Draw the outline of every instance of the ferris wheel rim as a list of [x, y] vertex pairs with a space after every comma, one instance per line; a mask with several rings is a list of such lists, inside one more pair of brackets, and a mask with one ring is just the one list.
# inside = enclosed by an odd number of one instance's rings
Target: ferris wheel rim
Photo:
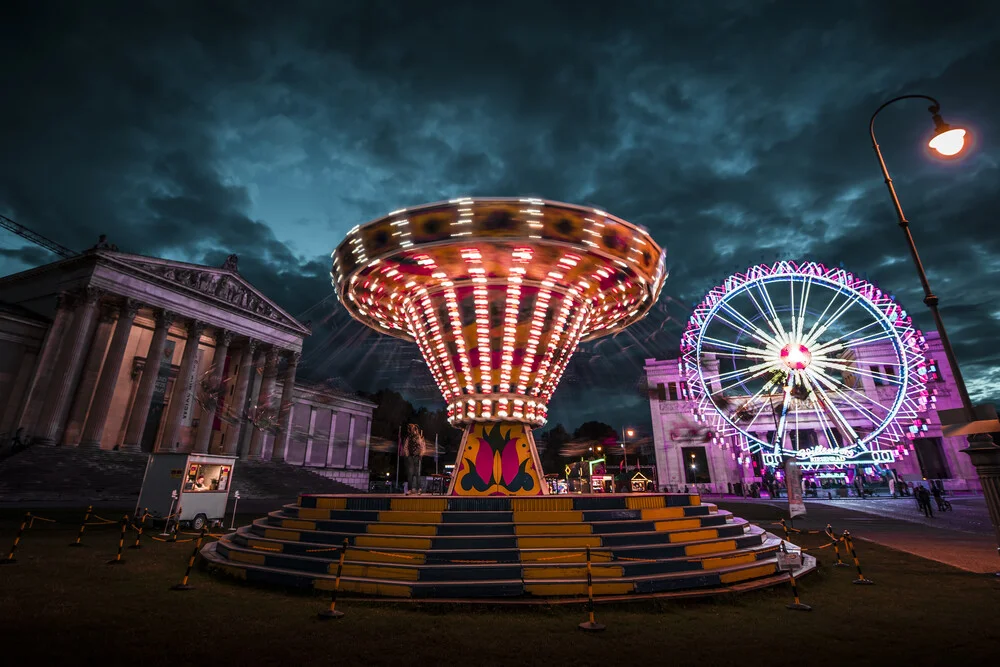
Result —
[[[707, 329], [720, 318], [732, 330], [744, 336], [748, 332], [719, 317], [719, 312], [744, 292], [753, 300], [752, 288], [778, 282], [790, 283], [792, 305], [780, 311], [771, 305], [769, 313], [780, 321], [779, 313], [795, 318], [795, 284], [819, 285], [835, 292], [827, 309], [841, 296], [846, 296], [846, 309], [858, 305], [871, 322], [840, 338], [852, 342], [846, 337], [877, 323], [882, 340], [890, 340], [894, 366], [899, 368], [892, 404], [887, 407], [839, 380], [839, 385], [869, 399], [886, 412], [881, 418], [849, 398], [845, 401], [872, 426], [870, 432], [852, 442], [851, 447], [867, 450], [879, 447], [887, 436], [900, 435], [899, 420], [917, 415], [913, 394], [920, 391], [919, 381], [923, 375], [919, 368], [924, 362], [913, 341], [921, 335], [911, 325], [911, 320], [891, 295], [869, 282], [841, 269], [829, 269], [818, 263], [778, 262], [772, 266], [759, 265], [730, 278], [709, 292], [692, 315], [681, 339], [682, 373], [699, 408], [711, 405], [709, 413], [719, 431], [734, 431], [749, 443], [756, 443], [756, 450], [772, 447], [777, 451], [794, 456], [801, 443], [796, 413], [796, 428], [792, 432], [780, 426], [776, 416], [775, 443], [766, 443], [734, 421], [734, 417], [715, 404], [714, 396], [723, 392], [712, 392], [703, 366], [704, 354], [713, 353], [719, 358], [730, 357], [736, 367], [736, 353], [725, 351], [705, 340]], [[828, 406], [853, 433], [853, 428], [822, 387], [817, 387], [828, 401]], [[820, 426], [830, 436], [840, 427], [835, 418]], [[755, 300], [759, 316], [744, 323], [750, 326], [769, 317]], [[808, 290], [802, 294], [799, 312], [800, 323], [805, 318]], [[790, 432], [795, 434], [795, 451], [786, 451], [784, 439]], [[783, 339], [773, 340], [758, 329], [755, 338], [773, 346]], [[746, 390], [745, 384], [766, 374], [757, 373], [736, 383]], [[786, 386], [786, 397], [782, 404], [782, 424], [787, 414], [788, 402]], [[829, 441], [842, 448], [848, 443], [840, 437]], [[825, 309], [810, 330], [810, 337], [826, 313]], [[765, 404], [773, 406], [773, 395], [768, 391]], [[830, 392], [839, 391], [828, 376]], [[750, 422], [755, 424], [763, 409], [763, 405]], [[818, 408], [814, 408], [822, 423], [824, 413]], [[795, 376], [796, 370], [787, 373], [789, 381]], [[764, 299], [769, 298], [766, 288], [761, 288]], [[746, 402], [749, 406], [757, 397], [756, 393]], [[751, 348], [759, 354], [766, 348]], [[737, 368], [732, 374], [749, 371]]]

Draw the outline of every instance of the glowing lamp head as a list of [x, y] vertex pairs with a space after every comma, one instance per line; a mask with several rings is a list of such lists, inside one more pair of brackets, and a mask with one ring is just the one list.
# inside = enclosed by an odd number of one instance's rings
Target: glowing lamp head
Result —
[[965, 146], [966, 142], [966, 130], [961, 128], [955, 128], [944, 122], [940, 115], [936, 113], [932, 116], [935, 124], [935, 131], [934, 135], [928, 143], [929, 147], [942, 156], [947, 157], [951, 157], [955, 156], [961, 152]]
[[811, 363], [812, 356], [806, 345], [796, 344], [788, 344], [781, 349], [780, 356], [783, 363], [791, 370], [803, 370]]

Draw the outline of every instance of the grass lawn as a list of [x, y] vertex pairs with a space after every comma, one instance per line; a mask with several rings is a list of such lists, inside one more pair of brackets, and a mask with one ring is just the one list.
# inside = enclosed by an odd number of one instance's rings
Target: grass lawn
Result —
[[[207, 665], [380, 665], [671, 665], [858, 665], [995, 664], [1000, 651], [1000, 583], [989, 576], [973, 574], [864, 542], [858, 544], [865, 573], [877, 586], [853, 586], [854, 568], [831, 568], [832, 552], [821, 551], [822, 567], [799, 584], [803, 601], [813, 606], [812, 613], [787, 611], [784, 604], [791, 601], [789, 586], [732, 597], [597, 607], [598, 620], [609, 626], [606, 632], [588, 636], [576, 628], [586, 617], [582, 607], [506, 608], [437, 607], [345, 600], [337, 605], [347, 615], [339, 621], [320, 621], [314, 616], [327, 602], [320, 596], [254, 588], [195, 571], [191, 580], [197, 589], [180, 593], [168, 590], [182, 575], [193, 545], [152, 543], [137, 551], [125, 550], [125, 565], [113, 567], [104, 563], [116, 553], [117, 528], [88, 528], [82, 549], [69, 549], [80, 513], [38, 512], [66, 523], [39, 523], [22, 538], [15, 565], [0, 567], [0, 661], [10, 665]], [[0, 549], [5, 557], [21, 514], [0, 513]], [[761, 509], [760, 521], [773, 509]]]

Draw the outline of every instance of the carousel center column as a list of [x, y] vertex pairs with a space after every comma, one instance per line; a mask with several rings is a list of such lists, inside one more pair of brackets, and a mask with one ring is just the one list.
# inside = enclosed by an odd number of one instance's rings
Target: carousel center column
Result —
[[81, 440], [81, 448], [96, 449], [100, 448], [107, 419], [135, 317], [140, 307], [137, 301], [127, 299], [120, 310], [118, 319], [89, 411]]
[[156, 326], [146, 356], [141, 378], [137, 389], [122, 448], [123, 451], [139, 451], [146, 422], [149, 412], [155, 384], [159, 370], [159, 361], [163, 354], [166, 345], [168, 332], [176, 316], [173, 312], [163, 310], [156, 315]]

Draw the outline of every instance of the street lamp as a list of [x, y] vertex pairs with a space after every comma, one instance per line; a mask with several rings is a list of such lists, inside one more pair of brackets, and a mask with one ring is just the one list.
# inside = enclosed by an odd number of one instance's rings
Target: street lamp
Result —
[[[898, 224], [902, 229], [924, 291], [924, 302], [930, 310], [957, 387], [966, 421], [970, 423], [976, 421], [976, 415], [938, 309], [939, 298], [932, 292], [906, 219], [875, 136], [874, 127], [875, 118], [887, 106], [904, 99], [922, 99], [932, 102], [928, 110], [932, 115], [935, 130], [928, 146], [942, 156], [948, 158], [957, 156], [966, 145], [966, 130], [955, 128], [945, 123], [939, 113], [940, 105], [936, 99], [925, 95], [912, 94], [899, 96], [884, 103], [873, 113], [869, 124], [871, 140], [897, 216]], [[962, 451], [969, 455], [978, 473], [998, 545], [1000, 555], [1000, 449], [988, 433], [968, 434], [969, 447]]]
[[630, 437], [634, 436], [634, 430], [630, 428], [626, 429], [623, 425], [622, 432], [622, 437], [623, 437], [621, 445], [623, 452], [623, 459], [626, 476], [628, 472], [627, 456], [626, 443], [626, 436]]

